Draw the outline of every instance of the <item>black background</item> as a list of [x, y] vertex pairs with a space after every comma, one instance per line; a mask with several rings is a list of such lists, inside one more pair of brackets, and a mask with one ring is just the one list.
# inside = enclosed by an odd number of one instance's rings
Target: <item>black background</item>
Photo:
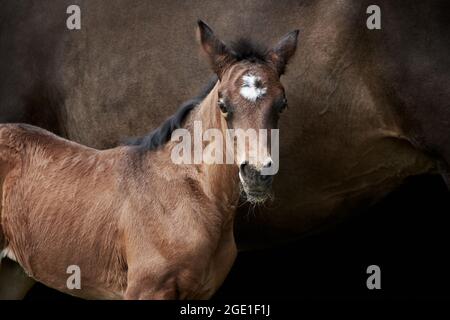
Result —
[[[403, 186], [372, 207], [361, 210], [332, 229], [317, 235], [308, 237], [286, 246], [273, 249], [240, 253], [236, 262], [224, 285], [215, 296], [214, 300], [232, 300], [249, 298], [256, 303], [260, 300], [311, 298], [341, 299], [346, 298], [368, 299], [401, 298], [443, 298], [450, 297], [450, 260], [448, 259], [450, 242], [450, 194], [440, 176], [426, 176], [408, 178]], [[60, 300], [74, 299], [38, 284], [28, 293], [27, 300], [55, 299]], [[366, 268], [373, 263], [381, 268], [381, 290], [368, 290], [366, 286]]]

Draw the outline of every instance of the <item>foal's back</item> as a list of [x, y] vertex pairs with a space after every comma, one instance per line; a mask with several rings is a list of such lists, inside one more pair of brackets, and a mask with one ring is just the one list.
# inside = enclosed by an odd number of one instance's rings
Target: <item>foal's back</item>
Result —
[[121, 162], [126, 161], [126, 151], [122, 148], [100, 151], [82, 146], [58, 137], [42, 129], [22, 124], [0, 125], [0, 170], [2, 186], [2, 204], [0, 238], [0, 251], [7, 249], [10, 258], [17, 260], [35, 279], [60, 290], [67, 291], [66, 282], [68, 265], [78, 265], [82, 271], [83, 287], [86, 297], [99, 296], [113, 298], [126, 287], [126, 267], [121, 246], [120, 215], [126, 202], [120, 198], [120, 194], [126, 194], [126, 187], [122, 183]]

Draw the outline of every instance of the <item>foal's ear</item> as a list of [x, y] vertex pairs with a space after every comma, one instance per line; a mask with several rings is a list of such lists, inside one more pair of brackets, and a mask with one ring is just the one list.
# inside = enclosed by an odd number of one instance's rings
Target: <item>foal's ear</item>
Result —
[[202, 20], [198, 20], [198, 36], [203, 50], [208, 57], [212, 68], [220, 79], [226, 69], [234, 60], [233, 56], [230, 51], [223, 42], [218, 39], [214, 34], [213, 30], [204, 22]]
[[290, 59], [294, 54], [296, 50], [299, 30], [294, 30], [286, 35], [279, 41], [277, 45], [268, 52], [268, 60], [273, 63], [277, 70], [280, 76], [285, 73], [285, 68]]

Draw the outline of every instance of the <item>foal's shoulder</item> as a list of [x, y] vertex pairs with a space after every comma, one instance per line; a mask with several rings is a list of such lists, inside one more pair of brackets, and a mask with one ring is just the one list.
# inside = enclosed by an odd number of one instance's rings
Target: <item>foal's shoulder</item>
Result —
[[27, 124], [21, 123], [14, 123], [10, 124], [0, 124], [0, 146], [6, 146], [17, 149], [21, 149], [27, 146], [39, 146], [53, 148], [63, 147], [88, 149], [95, 150], [63, 138], [42, 128]]

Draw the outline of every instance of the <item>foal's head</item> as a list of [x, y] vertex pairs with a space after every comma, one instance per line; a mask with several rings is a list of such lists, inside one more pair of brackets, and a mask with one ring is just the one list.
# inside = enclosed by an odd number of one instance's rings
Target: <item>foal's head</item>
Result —
[[[273, 49], [263, 50], [256, 48], [247, 42], [239, 42], [234, 46], [228, 47], [216, 37], [210, 27], [203, 22], [199, 21], [199, 33], [202, 47], [209, 59], [212, 67], [219, 79], [217, 102], [217, 108], [226, 123], [227, 129], [234, 129], [234, 135], [238, 140], [243, 137], [245, 142], [241, 148], [235, 148], [235, 161], [239, 167], [239, 176], [244, 190], [250, 202], [262, 202], [268, 197], [274, 175], [279, 167], [272, 156], [271, 129], [278, 129], [278, 122], [280, 115], [287, 106], [287, 101], [284, 89], [280, 81], [280, 77], [284, 72], [286, 65], [295, 52], [297, 43], [298, 30], [288, 33]], [[266, 131], [268, 138], [263, 138]]]

